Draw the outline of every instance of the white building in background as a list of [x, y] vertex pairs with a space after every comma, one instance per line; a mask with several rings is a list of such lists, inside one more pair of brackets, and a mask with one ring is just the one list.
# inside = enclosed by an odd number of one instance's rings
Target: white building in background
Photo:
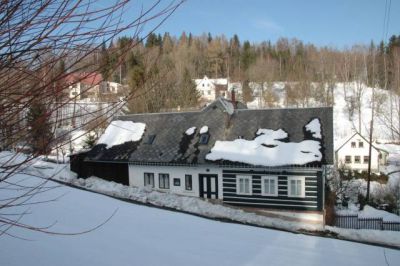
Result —
[[196, 79], [194, 80], [196, 84], [196, 89], [200, 92], [201, 98], [205, 99], [203, 100], [211, 101], [215, 100], [218, 96], [226, 96], [222, 94], [227, 90], [227, 88], [228, 80], [223, 78], [219, 79], [210, 79], [206, 76], [205, 75], [203, 79]]
[[102, 81], [100, 85], [100, 93], [105, 94], [116, 94], [121, 93], [121, 92], [123, 88], [124, 87], [120, 84], [115, 82], [106, 81]]
[[69, 85], [69, 89], [68, 93], [70, 99], [80, 100], [84, 99], [90, 102], [98, 102], [102, 100], [100, 96], [109, 96], [115, 95], [122, 92], [123, 88], [121, 84], [114, 82], [107, 81], [103, 80], [101, 74], [96, 72], [88, 73], [83, 72], [81, 73], [73, 73], [66, 77], [66, 80]]
[[[359, 171], [368, 171], [369, 151], [369, 141], [358, 133], [354, 133], [351, 137], [347, 138], [345, 142], [335, 151], [335, 159], [337, 167], [345, 167], [352, 170]], [[387, 163], [388, 152], [373, 145], [372, 144], [371, 157], [371, 171], [377, 173], [381, 172], [381, 167]]]

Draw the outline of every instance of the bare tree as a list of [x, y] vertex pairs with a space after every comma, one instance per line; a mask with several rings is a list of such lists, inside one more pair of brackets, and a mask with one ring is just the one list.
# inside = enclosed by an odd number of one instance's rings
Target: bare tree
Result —
[[[133, 6], [130, 0], [104, 1], [78, 0], [50, 0], [38, 1], [18, 0], [14, 1], [1, 1], [0, 8], [0, 150], [10, 149], [24, 140], [29, 130], [25, 118], [26, 112], [36, 103], [46, 104], [46, 112], [42, 112], [45, 120], [54, 117], [50, 122], [53, 134], [53, 140], [45, 145], [56, 145], [48, 148], [60, 148], [65, 146], [65, 133], [57, 136], [54, 133], [58, 124], [64, 119], [58, 116], [60, 108], [74, 101], [97, 85], [96, 81], [78, 93], [72, 98], [65, 97], [65, 93], [71, 85], [88, 78], [94, 72], [99, 72], [101, 68], [98, 58], [98, 54], [103, 44], [108, 44], [119, 35], [129, 33], [135, 41], [124, 47], [117, 57], [112, 67], [116, 68], [130, 50], [157, 28], [182, 4], [183, 0], [164, 2], [160, 0], [145, 3], [141, 6]], [[0, 161], [0, 188], [5, 189], [15, 186], [20, 187], [12, 197], [0, 199], [0, 235], [10, 234], [9, 230], [13, 226], [48, 233], [57, 233], [46, 227], [42, 228], [23, 223], [20, 219], [26, 214], [25, 210], [10, 215], [10, 209], [37, 203], [31, 199], [46, 190], [47, 178], [32, 187], [25, 186], [16, 182], [14, 176], [24, 170], [29, 162], [38, 157], [39, 152], [16, 161], [20, 154], [16, 153], [12, 156]], [[113, 116], [134, 94], [130, 93], [121, 101], [114, 103], [102, 117], [97, 118], [99, 123]], [[68, 77], [79, 72], [79, 78], [67, 84]], [[144, 26], [149, 21], [153, 22], [150, 30], [144, 31]], [[78, 126], [84, 128], [90, 126], [90, 120]], [[130, 12], [130, 17], [124, 12]]]

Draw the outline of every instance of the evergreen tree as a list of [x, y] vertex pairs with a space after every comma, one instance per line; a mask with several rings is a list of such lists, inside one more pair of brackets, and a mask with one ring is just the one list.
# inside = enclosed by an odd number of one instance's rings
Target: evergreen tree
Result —
[[179, 101], [177, 105], [183, 107], [193, 107], [197, 106], [200, 96], [200, 95], [197, 89], [196, 90], [196, 85], [191, 77], [189, 72], [187, 68], [184, 69], [184, 70], [182, 79], [178, 87], [179, 87], [178, 95], [180, 95], [179, 97]]
[[96, 143], [97, 139], [96, 134], [95, 134], [91, 132], [89, 132], [86, 136], [84, 140], [84, 148], [86, 149], [90, 149], [94, 147]]
[[247, 70], [252, 63], [254, 63], [256, 56], [254, 52], [253, 53], [252, 48], [249, 41], [245, 41], [243, 45], [243, 49], [241, 57], [243, 68], [243, 70]]
[[207, 40], [209, 44], [213, 39], [211, 33], [209, 32], [207, 36]]
[[50, 151], [50, 144], [52, 140], [53, 136], [51, 129], [50, 119], [50, 115], [49, 115], [47, 110], [46, 105], [40, 102], [33, 102], [27, 114], [28, 136], [31, 145], [35, 154], [48, 154]]
[[104, 41], [101, 47], [101, 51], [100, 56], [101, 56], [100, 63], [100, 72], [102, 76], [103, 80], [108, 80], [111, 74], [111, 63], [110, 56], [106, 47], [106, 45]]
[[252, 89], [251, 89], [249, 85], [249, 81], [247, 80], [243, 83], [242, 94], [243, 92], [242, 99], [243, 97], [243, 102], [245, 102], [245, 103], [253, 101]]

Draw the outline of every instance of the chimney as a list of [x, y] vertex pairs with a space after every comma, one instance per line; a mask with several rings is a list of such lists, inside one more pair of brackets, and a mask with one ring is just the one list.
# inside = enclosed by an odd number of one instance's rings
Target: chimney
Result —
[[231, 94], [231, 101], [235, 109], [237, 108], [237, 105], [235, 93], [235, 89], [233, 88], [232, 87]]

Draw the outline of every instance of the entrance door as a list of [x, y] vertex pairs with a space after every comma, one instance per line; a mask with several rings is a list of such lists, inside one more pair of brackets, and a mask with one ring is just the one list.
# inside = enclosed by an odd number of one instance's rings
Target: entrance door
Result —
[[217, 199], [218, 197], [218, 177], [217, 175], [209, 174], [199, 174], [199, 181], [200, 197], [213, 199]]

